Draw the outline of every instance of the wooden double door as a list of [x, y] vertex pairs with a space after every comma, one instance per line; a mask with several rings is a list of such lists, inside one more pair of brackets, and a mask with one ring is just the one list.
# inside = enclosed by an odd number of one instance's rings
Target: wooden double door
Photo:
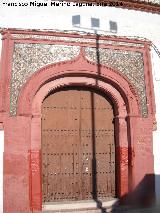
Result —
[[42, 192], [43, 202], [71, 201], [97, 199], [105, 199], [109, 197], [115, 197], [115, 147], [114, 136], [113, 113], [112, 105], [102, 96], [92, 91], [76, 89], [70, 89], [57, 92], [48, 96], [44, 101], [42, 105]]

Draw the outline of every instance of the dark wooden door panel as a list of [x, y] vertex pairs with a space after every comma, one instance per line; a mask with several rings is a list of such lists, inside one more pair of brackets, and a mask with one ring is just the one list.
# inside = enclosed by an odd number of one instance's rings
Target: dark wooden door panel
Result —
[[113, 112], [112, 105], [103, 97], [90, 91], [78, 90], [68, 90], [52, 94], [45, 99], [42, 106], [42, 180], [43, 202], [48, 202], [68, 200], [84, 200], [96, 198], [101, 199], [115, 196], [115, 148], [114, 139]]

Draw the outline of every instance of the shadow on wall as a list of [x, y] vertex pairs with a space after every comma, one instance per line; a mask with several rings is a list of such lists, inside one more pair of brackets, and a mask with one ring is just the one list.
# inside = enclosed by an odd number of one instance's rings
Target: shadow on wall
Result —
[[[96, 175], [94, 176], [92, 181], [93, 183], [93, 191], [94, 196], [93, 198], [97, 204], [97, 208], [103, 213], [109, 213], [107, 212], [118, 213], [130, 213], [128, 212], [135, 213], [160, 213], [160, 203], [156, 205], [155, 198], [155, 179], [159, 186], [160, 184], [160, 175], [148, 174], [147, 174], [134, 190], [125, 195], [118, 200], [112, 207], [112, 211], [108, 211], [105, 207], [103, 207], [102, 203], [98, 198], [96, 192], [97, 194], [97, 182]], [[100, 77], [101, 74], [100, 65], [99, 42], [99, 35], [98, 35], [96, 30], [95, 29], [96, 41], [96, 54], [97, 68], [97, 72]], [[95, 123], [94, 118], [94, 112], [92, 112], [92, 124], [93, 136], [92, 140], [94, 144], [95, 138], [93, 137], [95, 137], [94, 133], [95, 131], [94, 127]], [[96, 164], [96, 160], [94, 161], [92, 165], [93, 165], [92, 172], [94, 174], [96, 174], [96, 169], [97, 165]], [[110, 22], [110, 23], [114, 29], [114, 26], [117, 31], [117, 27], [116, 23], [114, 23]], [[91, 97], [92, 108], [94, 109], [94, 97]], [[93, 156], [96, 149], [96, 148], [93, 144]], [[97, 85], [98, 83], [98, 79], [96, 83]]]
[[[143, 179], [133, 191], [125, 195], [118, 200], [112, 207], [112, 211], [108, 211], [106, 208], [102, 207], [101, 203], [100, 201], [96, 201], [97, 203], [97, 208], [101, 210], [102, 213], [112, 212], [115, 213], [160, 213], [160, 204], [155, 205], [155, 175], [153, 174], [147, 174]], [[156, 179], [159, 179], [159, 183], [160, 181], [160, 175], [156, 175]]]
[[155, 175], [155, 187], [156, 197], [156, 201], [159, 206], [160, 204], [160, 175]]

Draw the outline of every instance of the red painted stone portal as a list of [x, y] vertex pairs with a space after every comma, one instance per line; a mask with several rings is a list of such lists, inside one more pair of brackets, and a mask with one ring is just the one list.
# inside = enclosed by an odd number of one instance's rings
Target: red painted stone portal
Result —
[[[101, 93], [112, 101], [114, 108], [115, 140], [115, 145], [117, 176], [117, 195], [120, 200], [137, 187], [146, 175], [153, 174], [152, 128], [155, 121], [155, 109], [153, 85], [150, 62], [149, 43], [137, 40], [132, 40], [120, 38], [100, 36], [98, 41], [94, 35], [85, 35], [35, 31], [3, 30], [3, 43], [1, 63], [0, 96], [0, 122], [3, 123], [5, 135], [4, 166], [4, 213], [28, 213], [43, 209], [42, 208], [41, 139], [41, 108], [43, 101], [51, 92], [55, 92], [64, 88], [76, 86], [91, 89]], [[132, 77], [138, 72], [134, 63], [136, 63], [141, 73], [141, 89]], [[100, 61], [97, 61], [95, 51], [97, 42], [99, 42]], [[127, 59], [121, 66], [119, 63], [123, 57], [124, 51]], [[128, 72], [130, 60], [133, 62], [132, 70]], [[133, 72], [133, 76], [129, 75]], [[147, 165], [143, 163], [147, 161]]]

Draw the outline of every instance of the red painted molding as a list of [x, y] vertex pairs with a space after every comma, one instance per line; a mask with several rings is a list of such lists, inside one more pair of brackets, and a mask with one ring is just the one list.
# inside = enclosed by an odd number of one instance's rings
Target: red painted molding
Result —
[[[7, 39], [9, 37], [6, 35], [10, 34], [10, 38], [14, 40], [20, 40], [24, 42], [28, 40], [41, 40], [41, 39], [25, 38], [27, 39], [22, 38], [21, 40], [20, 38], [18, 39], [14, 38], [14, 35], [18, 34], [29, 35], [33, 35], [52, 36], [56, 36], [58, 41], [58, 37], [62, 37], [77, 38], [92, 39], [96, 40], [97, 38], [98, 37], [94, 34], [90, 33], [91, 34], [85, 33], [87, 34], [81, 34], [77, 32], [73, 32], [67, 31], [69, 32], [64, 32], [45, 30], [37, 30], [25, 29], [9, 28], [5, 28], [1, 30], [1, 34], [3, 35], [3, 39]], [[106, 40], [120, 42], [125, 42], [139, 44], [149, 44], [152, 43], [148, 40], [142, 40], [134, 38], [123, 37], [114, 35], [115, 36], [107, 35], [99, 35], [99, 40]], [[50, 39], [42, 39], [43, 41], [48, 40]], [[77, 41], [76, 43], [78, 43]]]
[[[41, 197], [42, 197], [41, 191], [39, 192], [40, 187], [41, 189], [41, 181], [36, 181], [40, 179], [41, 179], [41, 154], [40, 150], [29, 150], [30, 168], [30, 184], [31, 182], [30, 189], [30, 202], [31, 208], [32, 210], [36, 209], [37, 210], [41, 210], [42, 206], [42, 201]], [[32, 190], [34, 187], [34, 195], [32, 191]]]

